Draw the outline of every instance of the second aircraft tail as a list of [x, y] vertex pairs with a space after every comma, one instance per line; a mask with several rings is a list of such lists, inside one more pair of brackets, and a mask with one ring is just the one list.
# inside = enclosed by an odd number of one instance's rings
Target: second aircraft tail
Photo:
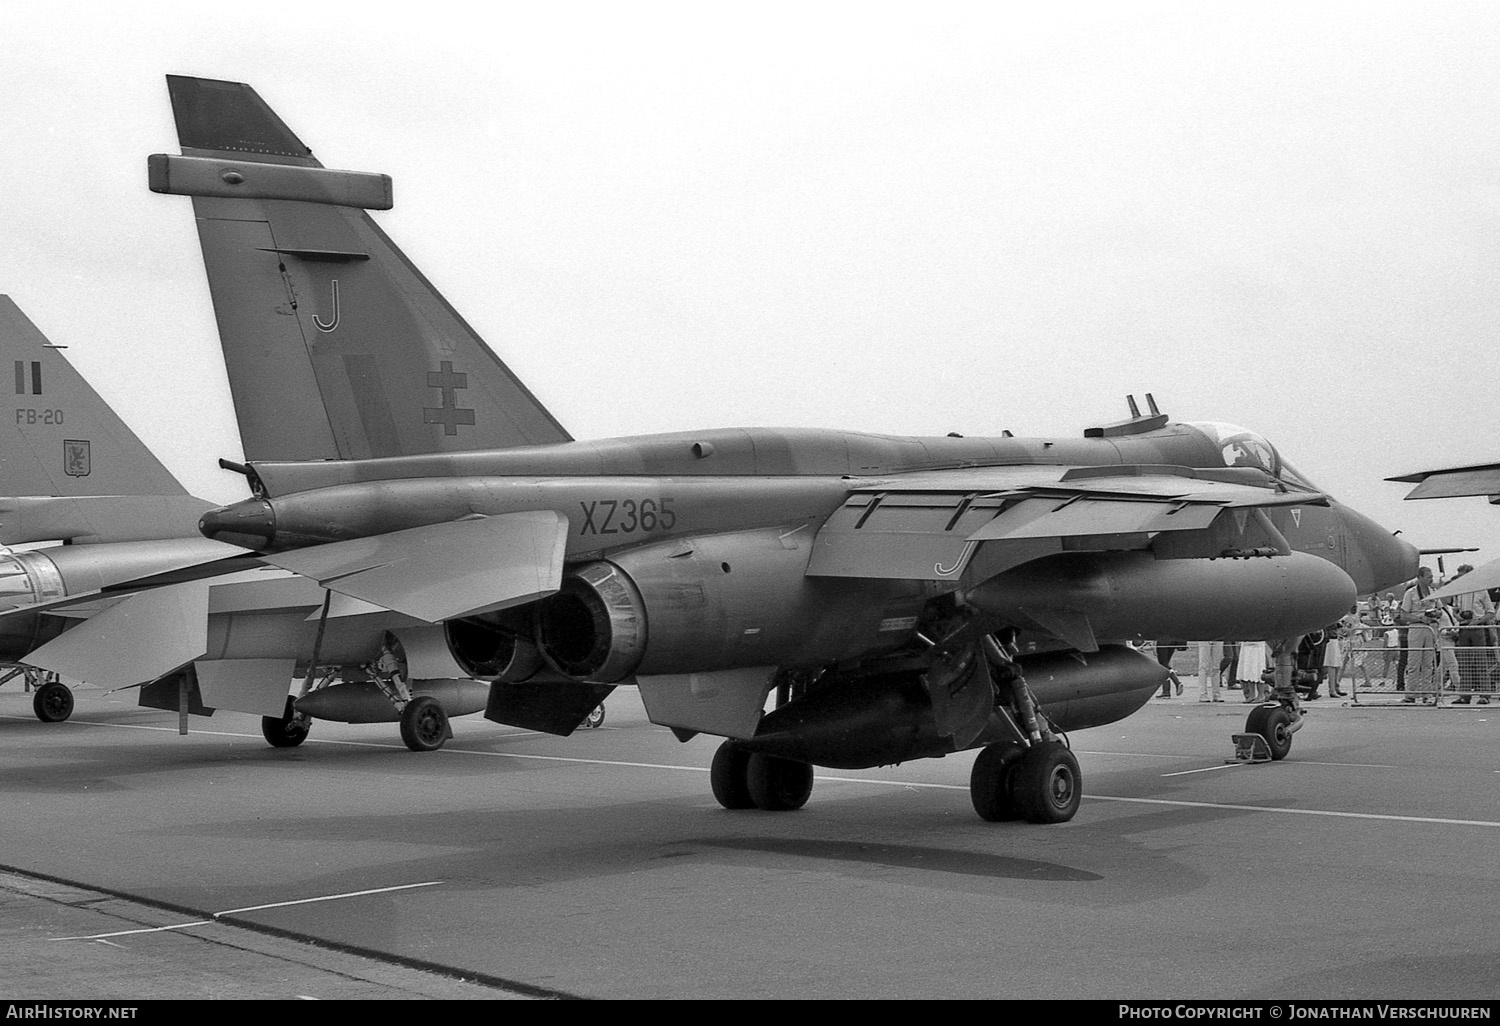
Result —
[[0, 389], [0, 544], [58, 540], [85, 542], [159, 539], [194, 535], [198, 516], [214, 504], [191, 497], [131, 429], [114, 412], [8, 296], [0, 295], [0, 365], [13, 364], [14, 382]]
[[571, 437], [364, 211], [392, 206], [389, 177], [326, 169], [251, 87], [241, 83], [172, 76], [167, 77], [183, 155], [152, 155], [149, 164], [152, 191], [191, 196], [245, 453], [250, 460], [357, 459], [571, 441]]

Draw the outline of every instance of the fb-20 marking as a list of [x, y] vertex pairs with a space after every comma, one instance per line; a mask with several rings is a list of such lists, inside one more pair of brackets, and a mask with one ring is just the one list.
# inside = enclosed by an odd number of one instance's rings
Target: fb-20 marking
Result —
[[16, 423], [31, 425], [37, 424], [52, 425], [61, 425], [64, 421], [64, 411], [60, 409], [49, 409], [41, 410], [29, 408], [21, 408], [16, 410]]
[[677, 521], [677, 515], [671, 508], [672, 498], [668, 497], [658, 500], [650, 499], [600, 500], [593, 502], [579, 502], [585, 520], [580, 530], [580, 535], [599, 535], [628, 534], [638, 530], [647, 532], [672, 530]]

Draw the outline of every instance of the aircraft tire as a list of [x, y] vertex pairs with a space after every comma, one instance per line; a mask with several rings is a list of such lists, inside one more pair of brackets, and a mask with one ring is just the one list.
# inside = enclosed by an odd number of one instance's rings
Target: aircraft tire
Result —
[[976, 811], [981, 818], [989, 822], [1013, 821], [1021, 818], [1011, 794], [1010, 777], [1016, 762], [1026, 750], [1025, 746], [1012, 742], [988, 745], [981, 750], [973, 765], [970, 783], [971, 800]]
[[419, 752], [439, 750], [451, 735], [447, 714], [442, 705], [436, 698], [429, 696], [419, 696], [408, 703], [402, 713], [400, 723], [400, 733], [403, 741], [410, 750]]
[[813, 767], [808, 763], [756, 753], [750, 756], [746, 770], [746, 782], [750, 797], [755, 807], [764, 811], [790, 811], [802, 808], [809, 799], [813, 784]]
[[1247, 733], [1259, 734], [1266, 740], [1272, 761], [1280, 761], [1288, 755], [1292, 747], [1291, 716], [1286, 709], [1280, 706], [1262, 706], [1251, 711], [1247, 718], [1245, 729]]
[[57, 681], [50, 681], [40, 686], [33, 694], [33, 711], [41, 722], [62, 722], [69, 718], [74, 708], [74, 696], [67, 686]]
[[747, 773], [750, 754], [732, 740], [725, 740], [716, 751], [711, 766], [710, 784], [715, 798], [723, 808], [730, 810], [743, 810], [756, 807], [748, 789]]
[[1081, 773], [1076, 758], [1061, 742], [1041, 742], [1026, 749], [1011, 770], [1011, 795], [1016, 809], [1027, 822], [1038, 824], [1052, 824], [1066, 822], [1073, 818], [1081, 802]]
[[262, 716], [262, 733], [268, 743], [275, 748], [288, 748], [300, 746], [310, 733], [311, 722], [309, 718], [297, 713], [294, 706], [294, 700], [289, 696], [286, 701], [285, 714], [281, 717]]
[[606, 714], [604, 705], [601, 703], [588, 713], [583, 725], [591, 729], [597, 729], [604, 723]]

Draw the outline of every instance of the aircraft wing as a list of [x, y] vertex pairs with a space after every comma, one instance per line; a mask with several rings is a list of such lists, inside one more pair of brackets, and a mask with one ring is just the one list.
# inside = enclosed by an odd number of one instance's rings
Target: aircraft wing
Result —
[[1500, 587], [1500, 559], [1480, 566], [1432, 592], [1430, 598], [1442, 600], [1452, 597]]
[[1415, 483], [1419, 485], [1407, 495], [1406, 499], [1426, 499], [1486, 495], [1493, 496], [1500, 495], [1500, 462], [1463, 467], [1434, 470], [1387, 478], [1391, 482]]
[[522, 604], [559, 590], [568, 530], [568, 519], [549, 510], [517, 513], [433, 525], [262, 556], [266, 562], [314, 580], [332, 591], [433, 623]]
[[1219, 555], [1226, 549], [1272, 547], [1284, 552], [1289, 547], [1265, 511], [1328, 503], [1322, 493], [1281, 491], [1246, 475], [1188, 468], [1186, 467], [1044, 467], [976, 468], [925, 472], [877, 482], [856, 489], [819, 531], [808, 572], [812, 576], [887, 578], [943, 581], [958, 579], [973, 562], [986, 577], [1053, 552], [1142, 550], [1163, 533], [1188, 535], [1183, 544], [1195, 546], [1192, 554]]

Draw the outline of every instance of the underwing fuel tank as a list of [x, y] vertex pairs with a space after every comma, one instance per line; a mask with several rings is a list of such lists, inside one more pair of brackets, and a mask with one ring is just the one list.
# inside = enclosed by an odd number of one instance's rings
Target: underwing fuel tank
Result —
[[1046, 627], [1082, 614], [1096, 638], [1179, 638], [1193, 640], [1256, 640], [1284, 638], [1318, 630], [1347, 613], [1356, 600], [1354, 581], [1334, 563], [1299, 551], [1283, 555], [1209, 559], [1154, 559], [1148, 552], [1068, 553], [1037, 560], [998, 575], [964, 594], [967, 603], [1018, 624], [1034, 623]]
[[[861, 769], [956, 752], [952, 739], [939, 734], [929, 698], [917, 671], [841, 679], [824, 685], [765, 715], [752, 739], [740, 743], [749, 750], [832, 768]], [[1139, 710], [1168, 678], [1165, 670], [1153, 659], [1123, 645], [1107, 645], [1088, 655], [1062, 652], [1020, 657], [1023, 673], [1044, 713], [1057, 730], [1076, 730], [1115, 722]], [[967, 748], [1014, 739], [1007, 724], [995, 713], [989, 725]]]
[[[335, 684], [312, 692], [296, 701], [295, 706], [297, 710], [315, 718], [350, 723], [400, 722], [400, 714], [389, 697], [372, 681]], [[413, 697], [429, 696], [439, 700], [449, 718], [480, 712], [485, 709], [489, 693], [489, 685], [479, 681], [456, 679], [414, 680], [409, 688]]]

